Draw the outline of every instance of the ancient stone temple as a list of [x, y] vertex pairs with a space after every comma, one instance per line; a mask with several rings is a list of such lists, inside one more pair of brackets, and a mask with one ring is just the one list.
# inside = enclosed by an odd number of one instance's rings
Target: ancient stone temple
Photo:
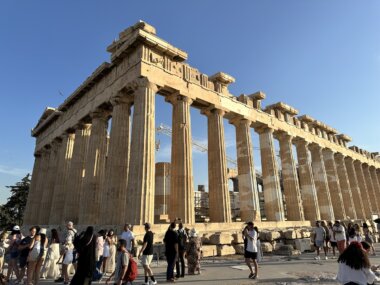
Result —
[[[195, 223], [191, 120], [190, 108], [196, 108], [207, 118], [208, 140], [208, 205], [209, 221], [215, 223], [228, 223], [232, 221], [223, 122], [227, 119], [236, 128], [237, 178], [239, 187], [241, 220], [269, 221], [313, 221], [319, 219], [368, 219], [380, 212], [380, 161], [377, 153], [370, 153], [355, 146], [347, 147], [350, 137], [307, 115], [298, 116], [298, 110], [281, 102], [262, 108], [262, 102], [266, 96], [262, 91], [247, 95], [234, 96], [227, 88], [235, 79], [222, 71], [209, 76], [186, 64], [187, 54], [157, 36], [155, 28], [141, 21], [120, 33], [119, 38], [106, 49], [111, 55], [111, 61], [101, 64], [86, 81], [57, 108], [46, 108], [31, 134], [36, 138], [35, 157], [30, 193], [26, 208], [24, 224], [60, 224], [69, 219], [80, 225], [99, 224], [110, 225], [123, 224], [126, 220], [136, 225], [159, 220], [161, 215], [167, 215], [168, 219], [179, 217], [187, 224]], [[172, 105], [172, 148], [170, 164], [155, 164], [155, 99], [157, 95], [164, 96], [167, 103]], [[251, 129], [259, 134], [264, 205], [264, 213], [260, 211], [255, 166], [259, 161], [254, 161]], [[276, 158], [275, 139], [280, 143], [280, 166]], [[108, 136], [108, 121], [112, 116], [112, 125]]]

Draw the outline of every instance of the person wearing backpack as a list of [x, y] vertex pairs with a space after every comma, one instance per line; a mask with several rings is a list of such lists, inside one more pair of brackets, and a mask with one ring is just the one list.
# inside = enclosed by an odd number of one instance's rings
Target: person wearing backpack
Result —
[[[178, 236], [178, 259], [176, 262], [176, 278], [182, 277], [183, 278], [185, 274], [185, 265], [184, 256], [186, 247], [187, 239], [187, 235], [183, 227], [183, 223], [179, 223], [178, 228], [179, 226], [178, 232], [177, 230]], [[180, 264], [181, 262], [181, 266], [180, 268]]]
[[157, 284], [157, 281], [155, 280], [153, 272], [151, 268], [150, 269], [150, 264], [153, 258], [153, 238], [154, 234], [151, 230], [151, 224], [149, 223], [145, 223], [144, 225], [146, 233], [144, 236], [143, 241], [143, 245], [138, 256], [139, 260], [142, 254], [142, 257], [141, 262], [144, 268], [145, 278], [145, 285], [149, 285], [149, 280], [148, 282], [149, 277], [150, 277], [153, 285]]
[[110, 280], [114, 277], [114, 284], [121, 285], [123, 284], [125, 275], [127, 274], [128, 267], [129, 263], [129, 259], [130, 257], [127, 250], [127, 241], [123, 239], [118, 240], [118, 252], [116, 260], [116, 265], [115, 270], [106, 281], [106, 284], [108, 284]]

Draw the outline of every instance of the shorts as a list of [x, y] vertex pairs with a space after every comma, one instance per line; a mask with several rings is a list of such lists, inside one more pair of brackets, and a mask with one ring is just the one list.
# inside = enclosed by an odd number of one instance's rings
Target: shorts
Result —
[[70, 253], [65, 254], [65, 256], [62, 263], [66, 265], [68, 265], [72, 263], [73, 261], [73, 256], [72, 252]]
[[19, 256], [19, 252], [17, 251], [13, 251], [15, 252], [10, 252], [10, 257], [11, 259], [15, 259]]
[[142, 265], [144, 265], [149, 266], [152, 261], [153, 257], [153, 255], [142, 255], [141, 261]]
[[330, 241], [331, 247], [332, 247], [335, 248], [333, 247], [337, 248], [337, 242], [335, 241]]
[[244, 257], [247, 258], [254, 260], [258, 259], [257, 258], [257, 252], [252, 252], [245, 250]]
[[27, 264], [27, 261], [28, 257], [26, 256], [19, 256], [19, 266], [20, 268], [24, 268]]
[[319, 248], [323, 246], [324, 242], [323, 240], [315, 240], [315, 242], [314, 242], [317, 248], [318, 247]]

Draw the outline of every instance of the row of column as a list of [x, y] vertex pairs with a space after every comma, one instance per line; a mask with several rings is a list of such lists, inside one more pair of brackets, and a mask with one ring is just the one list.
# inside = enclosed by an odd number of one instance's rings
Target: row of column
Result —
[[[111, 114], [110, 110], [100, 109], [90, 114], [91, 120], [77, 125], [37, 153], [33, 171], [31, 188], [25, 214], [25, 224], [58, 224], [68, 220], [81, 224], [121, 224], [127, 222], [138, 224], [154, 221], [155, 155], [155, 95], [158, 87], [141, 77], [129, 87], [124, 89], [111, 99], [112, 109], [112, 125], [108, 145], [107, 140], [108, 121]], [[373, 213], [379, 213], [380, 173], [376, 169], [313, 143], [309, 144], [304, 140], [280, 131], [275, 131], [264, 124], [254, 127], [259, 134], [266, 220], [285, 221], [284, 199], [288, 220], [312, 220], [341, 218], [370, 218]], [[190, 111], [192, 100], [176, 92], [166, 98], [173, 105], [170, 198], [168, 209], [169, 219], [180, 218], [186, 223], [195, 223]], [[201, 111], [208, 117], [208, 165], [210, 222], [231, 222], [230, 198], [228, 188], [227, 167], [223, 120], [224, 112], [217, 109], [209, 108]], [[251, 136], [252, 122], [238, 116], [230, 121], [236, 127], [236, 139], [241, 220], [257, 220], [261, 219]], [[279, 139], [283, 190], [282, 194], [280, 179], [280, 172], [276, 157], [274, 138]], [[298, 169], [293, 149], [295, 143], [298, 160]], [[134, 108], [131, 131], [131, 107], [133, 103]]]

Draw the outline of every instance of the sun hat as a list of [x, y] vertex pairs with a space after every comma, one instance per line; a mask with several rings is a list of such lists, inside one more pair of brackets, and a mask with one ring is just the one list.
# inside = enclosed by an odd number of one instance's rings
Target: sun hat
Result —
[[17, 225], [15, 225], [12, 230], [15, 231], [20, 231], [20, 227]]
[[41, 228], [40, 230], [40, 234], [42, 234], [46, 235], [47, 230], [45, 229], [47, 228]]

